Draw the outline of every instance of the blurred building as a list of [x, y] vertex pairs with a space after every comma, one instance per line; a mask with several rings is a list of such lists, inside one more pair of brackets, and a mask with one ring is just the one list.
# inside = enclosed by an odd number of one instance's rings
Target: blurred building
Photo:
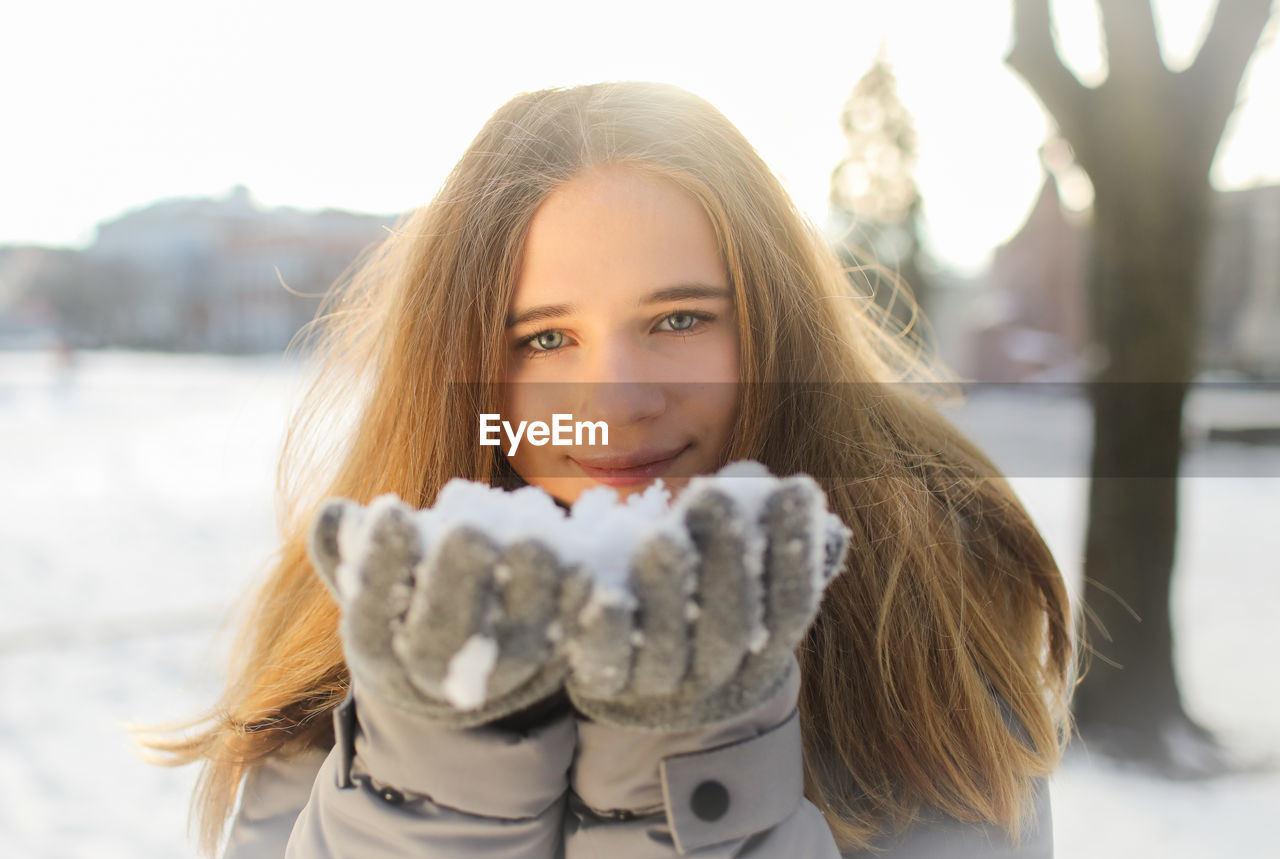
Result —
[[[1044, 380], [1082, 380], [1085, 376], [1086, 349], [1085, 280], [1087, 273], [1088, 216], [1062, 207], [1054, 180], [1047, 178], [1022, 230], [996, 250], [985, 286], [970, 318], [969, 377], [987, 381]], [[1202, 310], [1203, 324], [1199, 354], [1200, 370], [1228, 370], [1265, 378], [1280, 375], [1280, 186], [1215, 193], [1212, 231], [1207, 254]]]
[[[337, 210], [310, 212], [289, 208], [263, 209], [256, 205], [243, 185], [221, 199], [193, 198], [163, 200], [99, 225], [95, 243], [82, 252], [30, 247], [0, 249], [0, 343], [4, 336], [6, 319], [13, 330], [24, 322], [38, 330], [54, 329], [58, 338], [79, 347], [118, 347], [239, 353], [279, 351], [316, 312], [321, 296], [366, 248], [382, 238], [397, 217], [356, 214]], [[20, 336], [10, 330], [10, 341]]]
[[28, 245], [0, 246], [0, 348], [42, 349], [52, 346], [57, 339], [58, 320], [55, 307], [42, 288], [44, 281], [57, 278], [74, 267], [75, 251]]

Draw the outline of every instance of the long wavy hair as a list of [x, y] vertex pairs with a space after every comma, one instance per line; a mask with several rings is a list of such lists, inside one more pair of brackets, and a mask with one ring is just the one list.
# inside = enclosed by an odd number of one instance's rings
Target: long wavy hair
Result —
[[995, 822], [1016, 838], [1027, 826], [1034, 780], [1055, 770], [1069, 736], [1078, 649], [1063, 577], [1032, 519], [992, 462], [936, 409], [956, 381], [873, 301], [857, 290], [821, 235], [737, 128], [708, 102], [675, 86], [640, 82], [609, 82], [519, 94], [489, 118], [430, 203], [403, 216], [340, 277], [297, 342], [308, 344], [316, 373], [290, 420], [277, 471], [279, 546], [264, 581], [248, 599], [225, 692], [207, 714], [142, 740], [161, 764], [203, 763], [192, 806], [203, 849], [216, 852], [246, 773], [265, 757], [333, 743], [331, 713], [349, 687], [333, 601], [312, 568], [305, 548], [310, 519], [325, 496], [339, 495], [365, 503], [389, 491], [423, 508], [453, 476], [510, 487], [514, 475], [499, 449], [476, 444], [476, 410], [498, 411], [488, 399], [505, 368], [504, 321], [515, 287], [531, 217], [553, 188], [588, 167], [620, 164], [674, 181], [701, 204], [713, 226], [735, 298], [742, 360], [741, 399], [724, 461], [754, 457], [779, 475], [805, 471], [816, 478], [853, 534], [845, 570], [831, 583], [812, 629], [799, 649], [806, 796], [823, 812], [842, 850], [867, 847], [932, 807], [961, 820]]

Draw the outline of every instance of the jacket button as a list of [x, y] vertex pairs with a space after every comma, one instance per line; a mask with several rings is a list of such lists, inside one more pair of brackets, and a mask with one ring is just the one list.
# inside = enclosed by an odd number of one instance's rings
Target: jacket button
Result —
[[707, 780], [697, 785], [691, 796], [690, 805], [693, 812], [699, 819], [710, 822], [717, 820], [724, 816], [728, 809], [729, 803], [729, 793], [723, 784], [715, 780]]
[[391, 787], [384, 787], [379, 792], [379, 796], [386, 802], [393, 805], [401, 805], [404, 801], [404, 797], [402, 793]]

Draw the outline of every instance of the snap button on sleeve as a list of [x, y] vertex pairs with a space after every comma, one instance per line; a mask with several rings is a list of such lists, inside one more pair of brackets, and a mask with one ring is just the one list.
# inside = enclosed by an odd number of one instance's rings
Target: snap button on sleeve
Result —
[[404, 801], [404, 795], [399, 791], [391, 787], [384, 787], [379, 792], [379, 796], [386, 802], [392, 805], [401, 805]]
[[690, 798], [690, 805], [693, 812], [698, 818], [709, 822], [717, 820], [724, 816], [729, 806], [729, 792], [721, 782], [714, 780], [706, 780], [697, 785]]
[[794, 710], [786, 720], [765, 733], [722, 746], [662, 758], [659, 767], [664, 806], [678, 853], [694, 852], [709, 845], [750, 836], [771, 829], [792, 814], [803, 798], [803, 764], [798, 712]]

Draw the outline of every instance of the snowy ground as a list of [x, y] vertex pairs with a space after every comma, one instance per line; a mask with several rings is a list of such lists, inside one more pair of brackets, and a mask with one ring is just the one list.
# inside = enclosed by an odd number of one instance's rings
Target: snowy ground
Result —
[[[140, 763], [122, 726], [184, 717], [211, 701], [217, 682], [222, 642], [215, 636], [234, 598], [263, 570], [274, 547], [273, 470], [288, 405], [297, 393], [297, 371], [278, 359], [87, 352], [71, 375], [57, 375], [45, 354], [0, 353], [0, 543], [5, 549], [0, 606], [0, 774], [0, 855], [29, 857], [191, 857], [184, 824], [195, 769], [168, 770]], [[1211, 476], [1185, 477], [1175, 596], [1180, 665], [1189, 710], [1242, 748], [1258, 754], [1280, 752], [1280, 692], [1273, 656], [1280, 648], [1277, 514], [1280, 510], [1280, 449], [1221, 446], [1195, 448], [1185, 473]], [[1116, 770], [1102, 762], [1075, 756], [1064, 766], [1052, 785], [1058, 857], [1256, 857], [1280, 855], [1274, 820], [1280, 808], [1280, 773], [1241, 776], [1205, 784], [1172, 784]], [[1019, 466], [1028, 447], [1055, 445], [1063, 457], [1083, 457], [1088, 415], [1077, 403], [1041, 397], [1017, 402], [999, 391], [978, 396], [957, 420], [991, 445], [1077, 588], [1085, 481]], [[1246, 396], [1244, 407], [1279, 415], [1274, 401]]]

